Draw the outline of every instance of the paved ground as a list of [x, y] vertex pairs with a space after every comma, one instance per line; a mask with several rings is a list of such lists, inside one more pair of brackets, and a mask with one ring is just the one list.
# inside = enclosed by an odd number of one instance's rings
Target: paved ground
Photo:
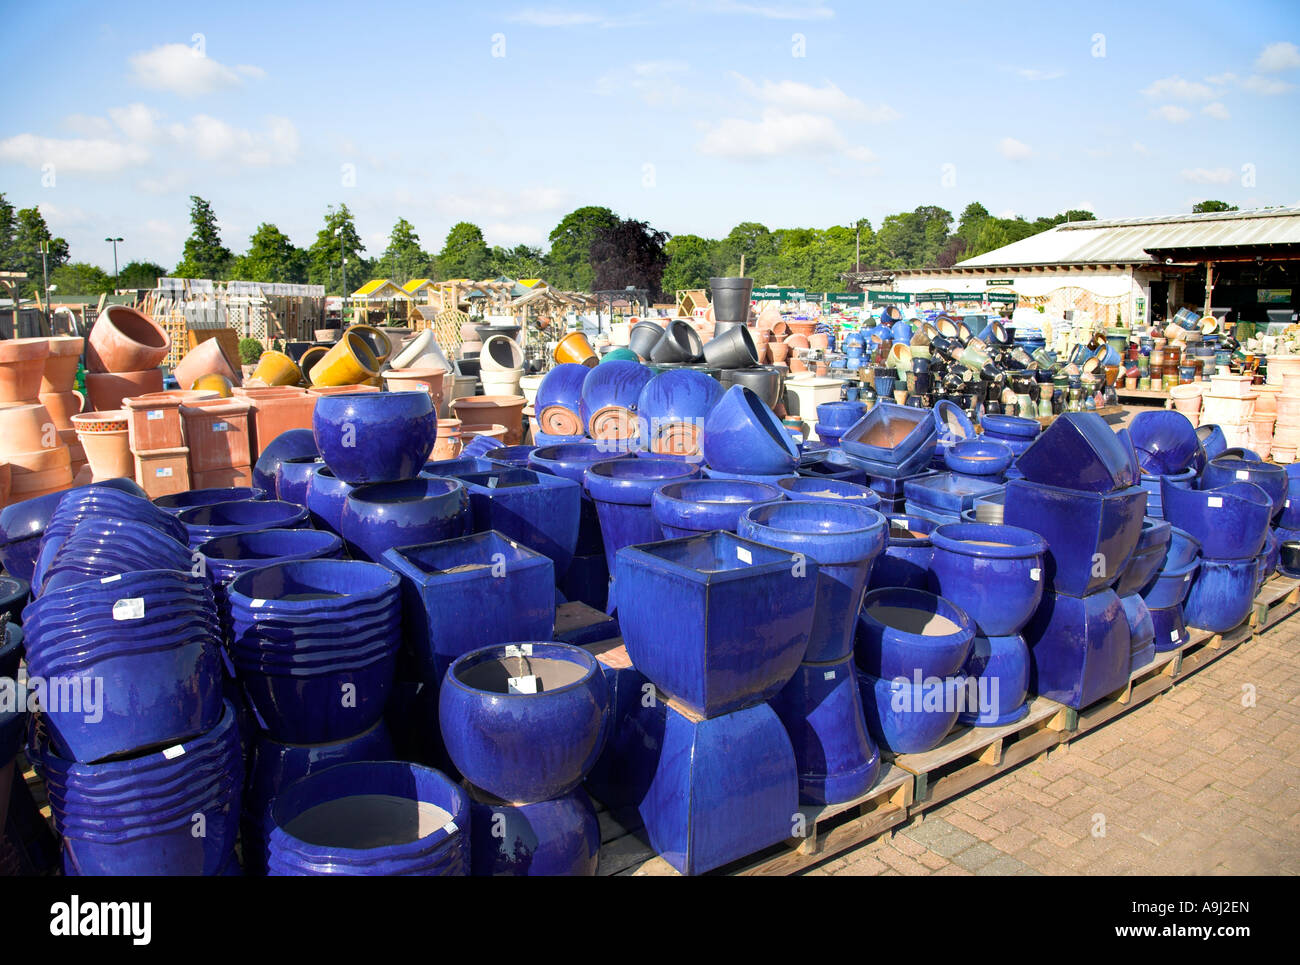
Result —
[[927, 813], [923, 822], [904, 825], [887, 835], [809, 870], [808, 874], [916, 875], [1097, 874], [1300, 874], [1300, 613], [1216, 661], [1148, 703], [1082, 737], [1047, 759], [1032, 761]]

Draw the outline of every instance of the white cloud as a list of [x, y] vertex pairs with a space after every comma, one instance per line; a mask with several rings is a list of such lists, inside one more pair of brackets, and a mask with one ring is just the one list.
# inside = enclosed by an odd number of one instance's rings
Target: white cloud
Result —
[[231, 68], [185, 44], [174, 43], [162, 45], [133, 55], [130, 59], [133, 82], [150, 89], [169, 91], [184, 96], [195, 96], [242, 85], [245, 78], [261, 78], [265, 71], [250, 65], [241, 65]]
[[998, 150], [1007, 160], [1018, 161], [1027, 159], [1033, 155], [1032, 149], [1026, 144], [1012, 137], [1005, 137], [998, 142]]
[[1295, 44], [1288, 42], [1278, 42], [1267, 45], [1255, 60], [1255, 68], [1260, 71], [1267, 72], [1276, 72], [1293, 69], [1300, 68], [1300, 49]]
[[851, 146], [829, 116], [806, 113], [790, 113], [773, 108], [764, 110], [759, 121], [731, 118], [724, 119], [706, 133], [698, 148], [702, 154], [737, 159], [760, 159], [796, 155], [816, 155], [839, 151], [859, 161], [868, 153], [864, 148]]
[[688, 91], [676, 79], [690, 70], [686, 62], [667, 60], [636, 62], [630, 69], [622, 67], [603, 76], [597, 82], [597, 92], [604, 95], [616, 95], [628, 90], [636, 91], [645, 103], [653, 107], [678, 104]]
[[1170, 99], [1191, 101], [1212, 99], [1215, 93], [1205, 84], [1185, 80], [1178, 75], [1157, 80], [1141, 92], [1146, 96], [1155, 99]]
[[535, 225], [510, 222], [494, 222], [483, 225], [484, 238], [489, 244], [510, 247], [521, 244], [544, 246], [547, 240], [548, 231]]
[[1220, 120], [1226, 120], [1230, 119], [1230, 113], [1224, 104], [1220, 102], [1214, 102], [1202, 108], [1202, 113], [1215, 119]]
[[183, 171], [173, 171], [158, 177], [148, 177], [140, 179], [136, 185], [138, 189], [145, 193], [153, 195], [165, 195], [179, 192], [184, 189], [190, 177]]
[[1062, 70], [1057, 70], [1047, 71], [1031, 68], [1021, 68], [1016, 71], [1021, 78], [1032, 81], [1046, 81], [1062, 78], [1066, 73]]
[[594, 14], [578, 11], [571, 11], [555, 9], [524, 9], [509, 15], [506, 19], [510, 22], [539, 27], [564, 27], [590, 25], [601, 23], [603, 18]]
[[760, 86], [742, 75], [734, 74], [747, 93], [769, 106], [786, 112], [822, 114], [849, 120], [880, 123], [898, 119], [902, 115], [887, 105], [869, 106], [860, 99], [850, 96], [829, 80], [821, 87], [793, 81], [763, 81]]
[[1152, 115], [1162, 118], [1171, 123], [1183, 123], [1190, 119], [1191, 113], [1184, 108], [1174, 105], [1164, 105], [1153, 110]]
[[475, 220], [490, 218], [502, 221], [514, 215], [545, 213], [558, 211], [571, 201], [570, 193], [563, 189], [548, 187], [536, 187], [513, 191], [489, 190], [440, 194], [434, 200], [435, 209], [453, 220]]
[[139, 103], [133, 103], [125, 107], [110, 109], [109, 116], [118, 129], [130, 140], [147, 142], [155, 140], [159, 134], [158, 126], [161, 116], [158, 111]]
[[1200, 184], [1226, 184], [1232, 182], [1236, 177], [1236, 172], [1228, 168], [1219, 168], [1213, 169], [1197, 168], [1195, 169], [1185, 169], [1180, 173], [1183, 179], [1190, 182]]
[[119, 143], [105, 139], [61, 139], [42, 137], [28, 132], [0, 140], [0, 158], [38, 169], [53, 163], [56, 175], [60, 171], [100, 173], [111, 173], [149, 161], [149, 152], [143, 146]]
[[1146, 156], [1150, 154], [1149, 148], [1141, 142], [1135, 141], [1132, 144], [1132, 149], [1134, 153], [1144, 156]]
[[1004, 219], [1014, 219], [1019, 215], [1014, 209], [1009, 209], [1004, 209], [997, 214], [997, 217]]
[[268, 117], [265, 131], [255, 131], [236, 127], [226, 122], [208, 115], [196, 115], [188, 122], [169, 125], [168, 134], [177, 145], [187, 149], [202, 160], [216, 162], [234, 162], [245, 166], [259, 167], [288, 164], [297, 159], [301, 141], [295, 126], [287, 117]]
[[1257, 75], [1251, 75], [1242, 82], [1242, 87], [1250, 92], [1266, 95], [1279, 95], [1293, 90], [1295, 85], [1275, 78], [1270, 78]]
[[1233, 84], [1237, 82], [1238, 78], [1236, 74], [1229, 72], [1225, 73], [1206, 77], [1205, 81], [1209, 84], [1216, 86], [1225, 86]]
[[765, 19], [784, 20], [825, 20], [834, 18], [836, 12], [820, 0], [809, 0], [802, 2], [769, 2], [746, 3], [736, 0], [705, 0], [691, 5], [715, 13], [748, 15]]
[[83, 209], [79, 207], [67, 207], [42, 200], [40, 207], [41, 212], [52, 229], [57, 231], [70, 227], [76, 227], [88, 224], [91, 220], [90, 215]]
[[68, 116], [64, 119], [63, 126], [73, 133], [82, 137], [93, 138], [110, 136], [113, 132], [113, 128], [110, 122], [104, 118], [96, 116], [77, 113]]

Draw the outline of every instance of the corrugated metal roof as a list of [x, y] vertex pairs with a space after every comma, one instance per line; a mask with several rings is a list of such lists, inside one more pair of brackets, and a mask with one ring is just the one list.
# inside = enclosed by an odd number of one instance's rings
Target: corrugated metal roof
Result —
[[1300, 207], [1184, 215], [1153, 218], [1068, 223], [956, 264], [956, 268], [969, 268], [1048, 264], [1067, 264], [1156, 263], [1151, 250], [1193, 249], [1274, 244], [1300, 244]]

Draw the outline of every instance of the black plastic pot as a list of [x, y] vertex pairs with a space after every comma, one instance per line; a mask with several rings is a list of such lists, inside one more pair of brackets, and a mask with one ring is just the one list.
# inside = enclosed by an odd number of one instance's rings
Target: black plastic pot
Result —
[[642, 321], [633, 326], [630, 331], [628, 347], [642, 359], [649, 359], [651, 353], [655, 346], [663, 336], [665, 330], [660, 326], [652, 322]]
[[661, 337], [650, 352], [650, 361], [655, 363], [692, 362], [700, 360], [702, 356], [702, 345], [698, 334], [689, 323], [679, 320], [671, 320], [663, 331]]
[[707, 364], [722, 369], [736, 369], [752, 367], [758, 365], [758, 354], [748, 329], [742, 325], [733, 325], [703, 345], [703, 355]]
[[1300, 541], [1283, 541], [1280, 547], [1280, 562], [1283, 573], [1288, 576], [1294, 577], [1300, 574]]
[[724, 389], [736, 384], [744, 385], [756, 394], [771, 408], [775, 407], [780, 398], [783, 384], [783, 373], [774, 366], [757, 366], [749, 368], [721, 370], [718, 380]]
[[753, 287], [753, 279], [737, 277], [710, 278], [711, 300], [715, 322], [745, 322], [748, 318]]

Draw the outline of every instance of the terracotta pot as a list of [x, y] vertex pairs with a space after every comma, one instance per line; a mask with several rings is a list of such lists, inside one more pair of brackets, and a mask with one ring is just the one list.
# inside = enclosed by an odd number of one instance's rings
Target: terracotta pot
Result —
[[473, 322], [461, 324], [459, 331], [462, 343], [466, 341], [478, 341], [477, 327]]
[[420, 369], [388, 369], [382, 374], [385, 385], [389, 391], [405, 391], [420, 389], [429, 392], [436, 411], [442, 411], [445, 392], [446, 371], [440, 369], [418, 368]]
[[804, 373], [808, 371], [807, 363], [798, 357], [791, 356], [788, 362], [789, 370], [792, 374], [797, 373]]
[[46, 359], [42, 377], [40, 392], [44, 394], [61, 393], [73, 391], [78, 367], [85, 342], [84, 338], [73, 336], [56, 336], [48, 339], [50, 352]]
[[73, 390], [61, 392], [42, 393], [39, 397], [40, 403], [44, 405], [57, 428], [63, 430], [72, 428], [71, 417], [83, 411], [85, 404], [84, 395]]
[[1286, 385], [1284, 380], [1287, 375], [1300, 375], [1300, 355], [1287, 355], [1283, 356], [1267, 356], [1267, 383], [1275, 385]]
[[499, 439], [503, 440], [503, 445], [511, 444], [505, 441], [508, 436], [508, 427], [498, 424], [489, 425], [462, 425], [461, 430], [462, 444], [467, 443], [474, 438], [481, 436]]
[[[519, 445], [522, 441], [522, 410], [527, 401], [521, 396], [474, 396], [458, 399], [451, 404], [456, 417], [466, 424], [475, 426], [498, 424], [506, 427], [505, 445]], [[466, 435], [464, 427], [461, 434]]]
[[312, 385], [321, 387], [351, 385], [363, 382], [378, 375], [380, 364], [365, 339], [350, 329], [339, 342], [329, 349], [321, 360], [314, 365], [309, 374]]
[[787, 323], [791, 332], [797, 334], [807, 337], [813, 336], [816, 326], [816, 321], [808, 320], [792, 320]]
[[217, 338], [211, 337], [201, 342], [186, 354], [175, 367], [172, 373], [181, 389], [190, 389], [195, 387], [195, 383], [203, 377], [214, 374], [224, 376], [234, 385], [240, 384], [242, 380], [241, 368], [229, 359]]
[[298, 365], [285, 353], [269, 349], [262, 354], [252, 376], [266, 386], [297, 386], [302, 380], [302, 373]]
[[553, 354], [554, 360], [558, 363], [576, 363], [591, 367], [598, 364], [599, 359], [583, 332], [573, 332], [568, 335], [557, 344]]
[[242, 466], [197, 473], [193, 474], [190, 488], [194, 489], [233, 488], [242, 488], [253, 487], [253, 469], [249, 466]]
[[773, 341], [766, 344], [767, 349], [770, 354], [772, 363], [777, 364], [785, 364], [792, 348], [783, 341]]
[[9, 504], [11, 480], [10, 468], [7, 462], [0, 461], [0, 509]]
[[314, 386], [308, 389], [308, 393], [318, 396], [326, 395], [356, 393], [359, 392], [374, 392], [379, 391], [379, 387], [368, 385]]
[[233, 395], [234, 383], [229, 377], [218, 373], [212, 373], [198, 378], [192, 383], [190, 391], [194, 391], [206, 393], [213, 393], [216, 397], [229, 398]]
[[21, 403], [0, 406], [0, 458], [7, 458], [10, 454], [31, 452], [54, 447], [58, 444], [57, 429], [47, 409], [39, 403]]
[[127, 306], [110, 306], [100, 314], [91, 330], [87, 352], [87, 365], [91, 372], [133, 373], [155, 368], [165, 359], [172, 343], [167, 333], [147, 315]]
[[50, 348], [48, 339], [42, 338], [0, 340], [0, 403], [35, 402], [40, 392], [43, 374]]
[[163, 377], [160, 369], [152, 368], [140, 371], [125, 371], [112, 373], [86, 372], [86, 388], [90, 409], [97, 411], [119, 410], [125, 398], [163, 391]]
[[190, 474], [235, 467], [251, 465], [251, 441], [250, 416], [252, 407], [249, 401], [241, 398], [223, 399], [218, 398], [184, 403], [180, 408], [186, 441], [190, 451]]
[[821, 350], [826, 350], [829, 345], [829, 336], [825, 333], [815, 333], [808, 336], [809, 347]]
[[791, 349], [806, 349], [810, 347], [808, 338], [802, 334], [796, 333], [788, 336], [784, 339], [784, 343]]
[[12, 502], [68, 488], [72, 484], [73, 476], [69, 452], [66, 446], [60, 445], [55, 448], [27, 454], [18, 454], [10, 457], [10, 490]]
[[134, 463], [129, 444], [129, 419], [126, 410], [78, 415], [73, 420], [84, 450], [87, 462], [96, 481], [123, 476], [134, 477]]
[[319, 396], [297, 386], [275, 386], [277, 387], [243, 388], [236, 390], [236, 398], [246, 398], [252, 406], [252, 430], [250, 444], [250, 456], [254, 462], [264, 449], [281, 434], [292, 429], [312, 429], [315, 405]]
[[184, 445], [184, 436], [179, 408], [182, 403], [220, 397], [215, 392], [196, 390], [176, 390], [157, 393], [148, 393], [123, 400], [123, 406], [129, 422], [129, 442], [131, 450], [144, 451], [175, 448]]
[[463, 448], [463, 440], [461, 430], [461, 422], [457, 419], [438, 419], [437, 441], [430, 457], [431, 460], [443, 460], [457, 458]]
[[58, 430], [59, 441], [68, 448], [74, 476], [87, 461], [79, 436], [74, 428]]
[[143, 488], [150, 499], [187, 491], [191, 489], [191, 478], [188, 464], [189, 450], [186, 446], [178, 448], [134, 453], [134, 473], [137, 483]]

